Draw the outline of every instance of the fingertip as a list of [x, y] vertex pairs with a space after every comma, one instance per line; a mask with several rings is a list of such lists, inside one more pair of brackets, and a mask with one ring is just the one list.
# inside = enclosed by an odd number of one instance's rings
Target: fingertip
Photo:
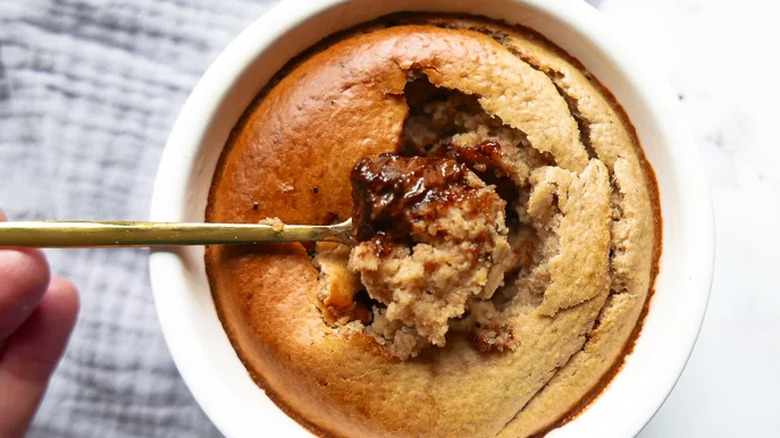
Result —
[[7, 219], [7, 218], [1, 208], [0, 211], [0, 221], [6, 221]]
[[36, 411], [52, 373], [61, 359], [74, 325], [79, 304], [77, 290], [71, 282], [61, 277], [54, 277], [40, 303], [32, 314], [7, 341], [0, 356], [0, 411], [0, 437], [11, 436], [23, 436]]
[[63, 327], [71, 327], [67, 330], [70, 330], [74, 324], [77, 316], [80, 305], [80, 299], [77, 288], [69, 279], [59, 276], [54, 276], [44, 297], [44, 301], [49, 305], [53, 307], [60, 313], [62, 321]]
[[77, 290], [71, 282], [61, 277], [54, 277], [50, 286], [34, 312], [8, 340], [0, 368], [28, 382], [44, 385], [63, 353], [76, 321], [79, 304]]
[[45, 256], [40, 250], [32, 249], [0, 249], [0, 340], [14, 331], [23, 321], [27, 319], [41, 300], [49, 286], [50, 278], [49, 266]]
[[5, 288], [21, 289], [26, 291], [30, 291], [34, 290], [42, 292], [46, 290], [50, 280], [49, 264], [43, 252], [37, 249], [27, 248], [17, 248], [13, 249], [0, 249], [0, 278], [4, 278]]

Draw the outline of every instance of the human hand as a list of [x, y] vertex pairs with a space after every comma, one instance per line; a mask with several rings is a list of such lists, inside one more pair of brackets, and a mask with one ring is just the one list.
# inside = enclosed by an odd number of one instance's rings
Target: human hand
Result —
[[[22, 437], [27, 431], [48, 383], [49, 379], [63, 352], [75, 322], [79, 303], [76, 289], [70, 281], [61, 277], [51, 277], [48, 264], [42, 252], [34, 249], [0, 249], [0, 438]], [[6, 219], [0, 210], [0, 221]]]

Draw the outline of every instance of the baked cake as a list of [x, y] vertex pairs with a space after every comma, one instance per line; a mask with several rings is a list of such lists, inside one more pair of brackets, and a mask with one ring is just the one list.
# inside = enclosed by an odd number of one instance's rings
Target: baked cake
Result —
[[318, 435], [338, 437], [524, 437], [543, 433], [567, 420], [590, 402], [619, 368], [637, 333], [651, 291], [660, 249], [660, 214], [654, 177], [627, 116], [608, 91], [574, 59], [532, 30], [474, 17], [413, 14], [388, 17], [329, 38], [285, 66], [248, 109], [228, 140], [213, 180], [206, 217], [209, 222], [255, 223], [273, 217], [290, 224], [327, 224], [353, 217], [358, 245], [351, 247], [334, 243], [208, 246], [205, 258], [214, 300], [225, 331], [251, 376], [284, 411]]

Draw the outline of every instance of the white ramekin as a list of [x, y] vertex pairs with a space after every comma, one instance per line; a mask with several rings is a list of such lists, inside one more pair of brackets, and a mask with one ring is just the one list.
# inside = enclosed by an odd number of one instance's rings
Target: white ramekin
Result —
[[[699, 155], [681, 122], [673, 95], [659, 77], [654, 66], [642, 60], [642, 54], [624, 45], [595, 10], [581, 0], [403, 0], [389, 1], [361, 0], [287, 0], [272, 9], [241, 33], [207, 70], [188, 99], [172, 131], [164, 151], [154, 189], [151, 217], [153, 221], [203, 221], [208, 191], [218, 157], [235, 122], [270, 77], [292, 57], [329, 34], [395, 11], [467, 12], [525, 25], [537, 30], [577, 58], [611, 90], [629, 114], [659, 181], [663, 220], [663, 251], [656, 289], [644, 327], [631, 355], [607, 389], [576, 419], [550, 433], [549, 437], [626, 437], [636, 435], [663, 403], [682, 371], [695, 342], [705, 311], [710, 290], [714, 253], [714, 236], [710, 199]], [[277, 408], [250, 378], [233, 349], [217, 317], [205, 273], [202, 247], [187, 247], [176, 250], [153, 251], [150, 257], [152, 288], [163, 333], [179, 371], [202, 408], [221, 431], [228, 437], [259, 436], [303, 437], [311, 435]]]

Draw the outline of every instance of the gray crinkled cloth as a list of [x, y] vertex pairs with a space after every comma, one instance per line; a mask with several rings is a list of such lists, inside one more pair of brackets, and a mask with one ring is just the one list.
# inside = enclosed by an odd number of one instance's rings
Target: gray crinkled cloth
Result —
[[[260, 15], [274, 1], [222, 0], [0, 0], [0, 205], [11, 219], [147, 219], [153, 180], [166, 137], [186, 97], [206, 67], [238, 32]], [[82, 307], [75, 333], [35, 420], [30, 437], [168, 437], [213, 436], [219, 434], [199, 408], [176, 371], [160, 332], [148, 281], [147, 252], [141, 249], [53, 251], [49, 253], [54, 272], [72, 278], [81, 290]]]

